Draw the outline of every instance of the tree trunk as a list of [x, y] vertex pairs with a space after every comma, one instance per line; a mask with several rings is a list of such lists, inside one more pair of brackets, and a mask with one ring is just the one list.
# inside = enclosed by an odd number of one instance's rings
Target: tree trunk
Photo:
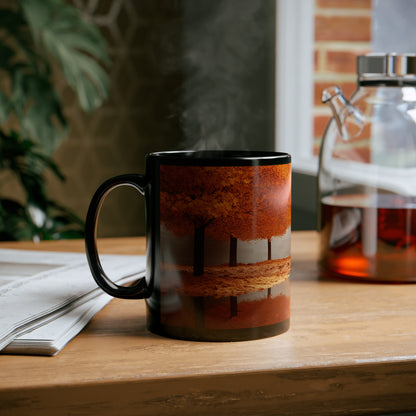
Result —
[[230, 235], [230, 243], [229, 262], [229, 266], [232, 267], [236, 266], [237, 264], [237, 239], [234, 237]]
[[[229, 263], [229, 267], [233, 267], [237, 266], [237, 239], [234, 237], [230, 235], [230, 244]], [[230, 296], [230, 316], [232, 317], [237, 316], [238, 312], [238, 300], [236, 296]]]
[[194, 276], [199, 276], [203, 275], [204, 271], [204, 243], [205, 225], [199, 227], [195, 226], [194, 235], [194, 257], [193, 272]]
[[[193, 272], [194, 276], [199, 276], [203, 275], [204, 271], [204, 254], [205, 232], [205, 225], [201, 226], [195, 226], [194, 233], [194, 257]], [[204, 297], [200, 296], [194, 297], [195, 323], [195, 328], [204, 328], [205, 325], [204, 320], [205, 311], [204, 302]]]
[[[271, 248], [272, 248], [271, 245], [271, 239], [268, 239], [268, 260], [271, 260], [272, 259]], [[271, 288], [268, 288], [268, 290], [267, 295], [269, 299], [271, 296]]]
[[235, 316], [237, 316], [238, 312], [238, 297], [236, 296], [230, 296], [230, 316], [231, 318]]

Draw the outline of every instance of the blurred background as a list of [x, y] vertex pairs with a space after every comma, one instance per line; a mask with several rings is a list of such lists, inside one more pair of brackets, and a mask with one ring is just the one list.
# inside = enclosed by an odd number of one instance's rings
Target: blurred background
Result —
[[[73, 5], [87, 22], [95, 26], [106, 41], [109, 61], [102, 64], [109, 78], [108, 98], [92, 112], [82, 110], [73, 89], [57, 70], [53, 75], [53, 82], [62, 103], [62, 110], [67, 120], [68, 136], [52, 151], [53, 160], [67, 179], [62, 183], [52, 171], [46, 172], [46, 189], [51, 198], [84, 219], [92, 194], [106, 178], [123, 173], [144, 173], [144, 154], [155, 151], [185, 149], [241, 149], [290, 151], [295, 159], [301, 145], [297, 137], [290, 137], [291, 149], [282, 147], [276, 133], [276, 97], [279, 93], [276, 78], [279, 64], [276, 60], [277, 36], [286, 36], [276, 27], [277, 15], [285, 0], [73, 0], [68, 3]], [[316, 229], [316, 172], [320, 141], [330, 116], [329, 110], [320, 103], [321, 91], [329, 85], [339, 84], [348, 96], [355, 90], [355, 56], [372, 51], [410, 52], [397, 49], [403, 46], [403, 37], [412, 38], [412, 0], [306, 0], [310, 6], [311, 38], [311, 68], [301, 68], [311, 76], [311, 102], [306, 104], [312, 120], [310, 136], [310, 151], [311, 169], [294, 168], [292, 229]], [[106, 199], [99, 227], [99, 236], [144, 235], [144, 200], [133, 188], [118, 188]], [[12, 175], [3, 169], [0, 173], [0, 196], [17, 196], [24, 205], [24, 196]], [[1, 5], [14, 7], [19, 2], [3, 0]], [[301, 33], [305, 29], [300, 23], [295, 32]], [[301, 124], [302, 113], [294, 119]], [[8, 227], [6, 218], [1, 226]], [[295, 0], [301, 5], [303, 0]]]
[[[273, 0], [229, 0], [225, 1], [161, 0], [92, 0], [86, 1], [74, 0], [75, 4], [87, 18], [98, 26], [107, 41], [111, 63], [109, 67], [110, 93], [108, 101], [94, 113], [87, 115], [80, 110], [71, 90], [62, 81], [61, 92], [64, 97], [64, 105], [71, 129], [69, 137], [54, 154], [67, 179], [63, 184], [51, 177], [49, 183], [52, 194], [84, 218], [91, 195], [102, 181], [117, 174], [144, 172], [144, 154], [163, 150], [216, 148], [221, 149], [274, 149], [274, 55], [275, 5]], [[107, 199], [102, 214], [99, 231], [101, 236], [144, 235], [144, 200], [134, 189], [116, 189]]]

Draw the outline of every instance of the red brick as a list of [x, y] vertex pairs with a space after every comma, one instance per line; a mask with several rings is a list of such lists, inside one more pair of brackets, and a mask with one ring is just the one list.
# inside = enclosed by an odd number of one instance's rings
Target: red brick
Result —
[[369, 140], [371, 137], [371, 124], [366, 124], [364, 125], [359, 137], [361, 140], [365, 139]]
[[313, 124], [314, 126], [313, 133], [313, 137], [318, 138], [322, 138], [325, 131], [327, 125], [331, 117], [329, 116], [314, 116]]
[[372, 0], [316, 0], [316, 6], [322, 8], [336, 8], [357, 9], [371, 9], [372, 5]]
[[333, 72], [342, 73], [356, 73], [356, 66], [357, 54], [353, 52], [347, 51], [327, 51], [327, 61], [326, 70]]
[[315, 41], [362, 41], [369, 42], [371, 39], [371, 18], [366, 16], [315, 16]]
[[[358, 137], [354, 137], [345, 142], [340, 142], [342, 145], [335, 152], [338, 156], [342, 156], [344, 158], [351, 158], [352, 160], [369, 161], [370, 155], [369, 140], [371, 128], [367, 124]], [[330, 119], [330, 116], [314, 116], [314, 137], [313, 154], [318, 156], [320, 147], [325, 131], [327, 125]]]

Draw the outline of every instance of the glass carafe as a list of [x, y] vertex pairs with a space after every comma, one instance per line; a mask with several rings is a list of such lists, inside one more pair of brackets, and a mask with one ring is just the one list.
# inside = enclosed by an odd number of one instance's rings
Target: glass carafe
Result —
[[416, 281], [416, 55], [369, 54], [357, 58], [358, 87], [350, 100], [346, 99], [339, 88], [331, 87], [324, 91], [322, 100], [332, 108], [333, 116], [328, 125], [321, 145], [319, 173], [319, 227], [321, 243], [320, 265], [328, 275], [373, 281], [390, 281], [405, 282]]

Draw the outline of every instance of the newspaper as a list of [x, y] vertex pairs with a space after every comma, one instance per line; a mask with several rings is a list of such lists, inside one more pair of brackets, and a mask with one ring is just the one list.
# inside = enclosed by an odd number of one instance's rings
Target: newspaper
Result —
[[[85, 254], [0, 249], [0, 352], [18, 354], [55, 355], [85, 326], [96, 313], [110, 301], [111, 297], [98, 288], [90, 273]], [[101, 255], [100, 259], [106, 273], [118, 284], [128, 284], [143, 276], [145, 272], [145, 256]]]

